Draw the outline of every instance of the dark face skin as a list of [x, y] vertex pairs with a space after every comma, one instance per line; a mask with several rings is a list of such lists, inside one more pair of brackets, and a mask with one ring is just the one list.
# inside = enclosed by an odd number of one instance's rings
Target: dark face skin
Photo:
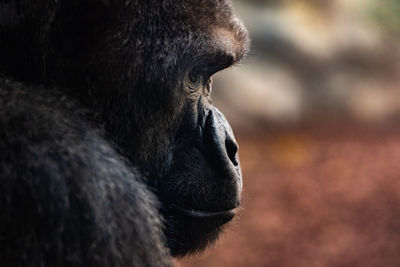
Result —
[[[43, 16], [27, 16], [17, 23], [21, 29], [32, 27], [37, 29], [36, 40], [27, 46], [37, 56], [34, 60], [24, 61], [24, 55], [16, 55], [26, 66], [17, 66], [28, 70], [26, 75], [13, 75], [18, 79], [29, 82], [74, 88], [68, 92], [77, 97], [93, 112], [95, 120], [104, 127], [105, 134], [125, 157], [146, 176], [146, 182], [155, 192], [162, 204], [162, 210], [166, 223], [165, 232], [173, 255], [180, 256], [202, 249], [217, 237], [223, 225], [232, 219], [240, 202], [242, 183], [237, 144], [229, 124], [223, 115], [211, 103], [211, 79], [214, 74], [238, 62], [244, 55], [248, 46], [247, 32], [232, 12], [230, 1], [222, 0], [175, 0], [119, 1], [114, 0], [59, 1], [58, 5], [50, 1], [38, 1], [38, 10], [45, 10]], [[9, 46], [23, 46], [25, 41], [16, 36]], [[22, 0], [19, 9], [32, 10], [32, 4]], [[5, 69], [12, 75], [14, 66], [10, 63]]]

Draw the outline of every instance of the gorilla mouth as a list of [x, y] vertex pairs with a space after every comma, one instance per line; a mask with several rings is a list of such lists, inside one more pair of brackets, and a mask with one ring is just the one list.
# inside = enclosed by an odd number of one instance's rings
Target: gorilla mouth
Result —
[[214, 212], [204, 211], [189, 209], [177, 207], [173, 207], [173, 209], [177, 210], [188, 216], [196, 218], [203, 218], [222, 217], [229, 218], [229, 220], [233, 218], [236, 214], [237, 210], [236, 208], [229, 210]]
[[213, 243], [224, 229], [224, 225], [231, 221], [235, 216], [237, 209], [234, 209], [222, 211], [205, 211], [200, 209], [184, 208], [175, 205], [169, 207], [168, 210], [164, 210], [165, 220], [166, 224], [164, 229], [168, 244], [169, 247], [173, 256], [182, 256], [187, 254], [201, 251], [209, 244]]

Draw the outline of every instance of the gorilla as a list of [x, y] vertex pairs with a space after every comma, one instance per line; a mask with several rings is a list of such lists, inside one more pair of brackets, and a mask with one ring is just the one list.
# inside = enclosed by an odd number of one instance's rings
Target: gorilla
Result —
[[202, 250], [216, 239], [226, 223], [233, 218], [240, 203], [242, 181], [236, 141], [226, 118], [211, 102], [211, 78], [214, 74], [239, 62], [248, 50], [249, 42], [246, 30], [234, 14], [230, 0], [0, 0], [0, 266], [171, 266], [171, 257], [179, 257]]

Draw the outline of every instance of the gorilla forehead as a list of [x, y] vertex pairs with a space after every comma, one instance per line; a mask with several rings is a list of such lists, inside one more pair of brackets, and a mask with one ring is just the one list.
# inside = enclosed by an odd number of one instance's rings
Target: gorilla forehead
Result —
[[[2, 22], [3, 26], [17, 25], [17, 31], [30, 35], [24, 38], [17, 36], [20, 46], [32, 50], [37, 54], [37, 64], [46, 64], [51, 71], [53, 65], [59, 70], [58, 76], [62, 75], [62, 66], [88, 68], [87, 63], [107, 68], [108, 79], [115, 77], [113, 83], [133, 82], [131, 78], [141, 70], [153, 75], [144, 75], [152, 81], [163, 82], [181, 79], [180, 75], [197, 64], [204, 64], [217, 55], [226, 55], [232, 63], [240, 59], [244, 54], [248, 46], [247, 32], [233, 13], [230, 1], [222, 0], [205, 0], [201, 1], [189, 0], [128, 0], [124, 1], [112, 0], [61, 0], [57, 1], [47, 0], [20, 0], [9, 4], [5, 4], [9, 14], [13, 14], [14, 19], [7, 17], [7, 22]], [[39, 63], [44, 58], [55, 58], [48, 56], [50, 49], [56, 56], [55, 62]], [[43, 66], [34, 66], [38, 70]], [[12, 19], [17, 23], [9, 23]]]
[[161, 67], [168, 72], [161, 75], [170, 74], [172, 70], [180, 71], [185, 70], [199, 64], [205, 63], [212, 57], [218, 55], [226, 55], [233, 62], [239, 60], [246, 52], [248, 45], [247, 33], [239, 20], [233, 15], [230, 2], [215, 0], [202, 1], [184, 0], [171, 1], [165, 0], [162, 5], [154, 5], [151, 0], [144, 5], [137, 6], [138, 1], [128, 1], [124, 4], [119, 6], [116, 17], [118, 21], [106, 36], [106, 44], [120, 43], [120, 49], [110, 49], [104, 45], [104, 51], [125, 57], [129, 55], [135, 56], [140, 55], [143, 61], [159, 62], [148, 67]]

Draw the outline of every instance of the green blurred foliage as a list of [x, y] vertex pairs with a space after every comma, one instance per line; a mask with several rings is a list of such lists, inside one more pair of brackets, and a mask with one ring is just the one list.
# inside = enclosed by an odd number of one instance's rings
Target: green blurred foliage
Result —
[[374, 19], [388, 31], [396, 35], [400, 35], [400, 0], [377, 0], [372, 6], [371, 12]]

